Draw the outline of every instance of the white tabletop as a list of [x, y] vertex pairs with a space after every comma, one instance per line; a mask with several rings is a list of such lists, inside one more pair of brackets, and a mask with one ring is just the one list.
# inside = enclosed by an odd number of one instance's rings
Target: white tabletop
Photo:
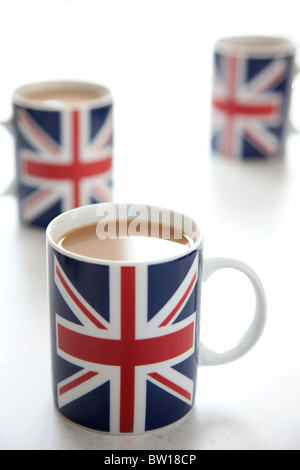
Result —
[[[209, 149], [209, 110], [211, 51], [213, 42], [220, 36], [245, 33], [278, 34], [288, 36], [299, 46], [300, 38], [297, 22], [299, 18], [291, 9], [294, 2], [285, 1], [286, 13], [274, 12], [273, 21], [264, 23], [273, 1], [264, 2], [261, 15], [253, 24], [254, 14], [261, 1], [252, 1], [252, 11], [239, 22], [230, 14], [241, 2], [210, 0], [209, 6], [195, 0], [24, 1], [13, 1], [0, 5], [0, 17], [5, 24], [0, 29], [0, 38], [6, 49], [1, 59], [8, 72], [1, 80], [0, 101], [0, 120], [8, 119], [10, 112], [10, 95], [15, 87], [26, 82], [56, 78], [86, 79], [111, 86], [115, 101], [115, 126], [114, 197], [115, 201], [152, 203], [180, 210], [196, 218], [205, 232], [205, 256], [228, 256], [241, 259], [252, 266], [264, 283], [268, 304], [268, 319], [264, 333], [254, 349], [238, 361], [222, 366], [200, 368], [195, 406], [186, 419], [169, 428], [139, 436], [111, 436], [80, 428], [63, 418], [54, 408], [51, 390], [50, 344], [46, 289], [45, 231], [19, 224], [15, 196], [1, 196], [0, 204], [0, 449], [60, 449], [149, 450], [300, 449], [300, 318], [299, 267], [300, 135], [289, 136], [286, 155], [281, 162], [240, 164], [212, 158]], [[240, 276], [225, 271], [208, 280], [203, 287], [201, 339], [212, 345], [225, 346], [235, 341], [249, 323], [253, 309], [253, 295], [250, 287]], [[6, 130], [0, 129], [1, 191], [13, 175], [13, 144]], [[297, 119], [296, 92], [292, 114]]]

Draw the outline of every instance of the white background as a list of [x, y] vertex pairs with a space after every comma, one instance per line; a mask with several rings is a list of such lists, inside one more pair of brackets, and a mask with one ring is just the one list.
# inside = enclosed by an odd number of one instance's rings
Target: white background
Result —
[[[153, 203], [183, 211], [197, 219], [205, 233], [205, 256], [228, 256], [241, 259], [251, 265], [259, 275], [265, 287], [268, 303], [268, 320], [264, 334], [253, 350], [240, 360], [224, 366], [200, 368], [195, 407], [185, 420], [168, 429], [139, 436], [108, 436], [77, 427], [57, 414], [52, 402], [49, 348], [49, 326], [46, 292], [45, 231], [21, 226], [18, 222], [15, 197], [1, 196], [0, 204], [0, 449], [7, 449], [243, 449], [300, 449], [300, 304], [299, 273], [300, 135], [290, 135], [285, 158], [281, 162], [241, 164], [213, 159], [209, 151], [211, 65], [212, 45], [221, 36], [241, 34], [269, 34], [290, 37], [300, 49], [299, 13], [296, 0], [278, 4], [272, 0], [253, 0], [249, 3], [236, 0], [94, 0], [62, 1], [0, 0], [1, 71], [0, 76], [0, 120], [9, 119], [11, 111], [11, 95], [15, 87], [28, 82], [53, 79], [80, 79], [102, 83], [112, 89], [115, 105], [114, 197], [115, 201]], [[238, 275], [223, 272], [208, 280], [203, 289], [201, 339], [211, 345], [225, 346], [235, 341], [249, 323], [253, 309], [253, 296], [248, 283]], [[0, 190], [4, 190], [14, 174], [13, 142], [6, 129], [0, 127]], [[291, 114], [296, 123], [300, 121], [300, 97], [296, 81]]]

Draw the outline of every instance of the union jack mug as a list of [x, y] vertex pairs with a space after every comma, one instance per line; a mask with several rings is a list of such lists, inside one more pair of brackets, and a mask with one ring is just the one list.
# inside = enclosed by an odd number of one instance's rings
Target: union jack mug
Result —
[[16, 166], [16, 179], [14, 190], [18, 200], [19, 212], [22, 222], [46, 228], [50, 221], [59, 214], [67, 210], [90, 203], [111, 201], [112, 165], [112, 141], [113, 131], [112, 108], [112, 95], [106, 87], [91, 83], [70, 81], [51, 81], [25, 85], [18, 88], [13, 95], [13, 119], [6, 126], [12, 130], [15, 140]]
[[246, 36], [223, 38], [217, 41], [214, 47], [213, 68], [212, 103], [212, 128], [211, 147], [214, 154], [243, 160], [248, 159], [261, 159], [271, 161], [284, 156], [286, 140], [289, 129], [289, 114], [291, 87], [295, 71], [295, 47], [287, 38], [273, 37]]
[[[99, 431], [116, 434], [132, 433], [137, 434], [165, 427], [181, 419], [192, 409], [195, 397], [198, 366], [222, 364], [239, 358], [252, 348], [262, 333], [266, 318], [266, 301], [263, 286], [254, 271], [242, 261], [225, 258], [213, 258], [203, 261], [203, 236], [195, 222], [182, 214], [165, 209], [149, 206], [105, 203], [90, 205], [72, 210], [60, 215], [51, 222], [47, 229], [48, 289], [51, 332], [53, 391], [56, 407], [65, 417], [82, 426]], [[122, 212], [133, 223], [139, 214], [148, 214], [150, 221], [153, 211], [179, 229], [184, 225], [184, 232], [194, 241], [181, 254], [137, 261], [105, 260], [71, 252], [58, 243], [66, 233], [99, 222], [101, 214], [105, 213], [109, 222], [116, 222]], [[239, 270], [249, 278], [255, 292], [256, 306], [252, 322], [238, 343], [223, 353], [216, 352], [199, 341], [201, 285], [212, 273], [223, 268], [231, 268]]]

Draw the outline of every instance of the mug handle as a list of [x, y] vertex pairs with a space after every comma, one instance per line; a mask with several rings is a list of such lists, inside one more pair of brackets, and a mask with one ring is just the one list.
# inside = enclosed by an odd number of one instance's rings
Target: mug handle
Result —
[[[15, 190], [16, 182], [14, 178], [8, 185], [8, 186], [4, 191], [0, 192], [0, 196], [9, 195], [13, 195], [15, 194]], [[0, 121], [0, 125], [1, 125], [7, 129], [9, 133], [13, 136], [14, 134], [14, 128], [13, 117], [12, 117], [6, 121]]]
[[256, 300], [256, 306], [253, 319], [249, 327], [234, 347], [222, 353], [217, 352], [209, 348], [201, 342], [200, 343], [199, 365], [219, 365], [227, 363], [237, 359], [246, 354], [255, 344], [261, 335], [266, 322], [266, 318], [267, 304], [264, 289], [260, 280], [254, 271], [245, 263], [238, 260], [227, 258], [210, 258], [203, 261], [203, 281], [206, 281], [215, 271], [226, 268], [236, 269], [246, 275], [250, 281], [253, 287]]

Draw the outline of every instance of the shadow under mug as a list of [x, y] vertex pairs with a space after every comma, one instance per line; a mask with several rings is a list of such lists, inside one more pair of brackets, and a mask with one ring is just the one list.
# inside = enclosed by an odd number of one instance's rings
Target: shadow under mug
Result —
[[15, 90], [12, 97], [13, 109], [13, 118], [2, 124], [12, 133], [15, 143], [16, 169], [16, 179], [9, 187], [5, 194], [16, 194], [21, 222], [46, 228], [52, 219], [61, 213], [76, 207], [92, 203], [111, 201], [113, 128], [112, 97], [109, 89], [97, 84], [73, 81], [50, 81], [24, 85]]
[[251, 159], [272, 161], [284, 156], [286, 148], [286, 139], [292, 127], [289, 118], [290, 99], [293, 80], [296, 72], [295, 59], [295, 46], [287, 38], [262, 36], [239, 36], [219, 39], [214, 45], [213, 60], [213, 76], [211, 110], [212, 114], [211, 143], [212, 153], [226, 158], [244, 160]]
[[[223, 364], [239, 358], [248, 352], [258, 340], [264, 328], [266, 317], [266, 300], [263, 287], [256, 273], [242, 261], [226, 258], [214, 258], [203, 260], [203, 235], [194, 221], [183, 214], [152, 206], [117, 204], [110, 203], [86, 206], [69, 211], [55, 218], [47, 228], [48, 285], [51, 332], [53, 391], [56, 407], [63, 415], [79, 425], [100, 431], [115, 434], [140, 433], [161, 428], [180, 420], [192, 409], [195, 397], [198, 366]], [[105, 217], [109, 224], [125, 218], [130, 222], [141, 221], [140, 213], [148, 222], [159, 217], [169, 226], [182, 231], [194, 241], [180, 254], [169, 257], [160, 255], [150, 261], [126, 261], [98, 259], [69, 251], [57, 242], [68, 232], [91, 224], [96, 224]], [[249, 279], [254, 291], [256, 302], [253, 320], [239, 341], [230, 349], [221, 353], [209, 348], [199, 340], [200, 322], [200, 306], [202, 282], [207, 280], [214, 272], [224, 268], [232, 268], [240, 271]]]

